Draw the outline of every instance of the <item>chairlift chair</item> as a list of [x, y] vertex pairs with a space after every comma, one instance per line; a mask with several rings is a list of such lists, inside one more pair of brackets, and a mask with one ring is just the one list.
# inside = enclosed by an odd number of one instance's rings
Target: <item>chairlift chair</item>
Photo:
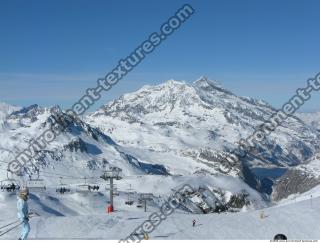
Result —
[[[106, 191], [110, 191], [110, 183], [107, 183], [105, 189]], [[114, 192], [117, 191], [117, 185], [115, 184], [113, 184], [113, 188]]]
[[76, 187], [76, 192], [82, 193], [95, 192], [95, 191], [98, 192], [100, 188], [101, 187], [97, 184], [89, 184], [87, 183], [87, 179], [85, 176], [84, 180], [84, 184], [78, 185]]
[[[119, 196], [120, 195], [118, 191], [117, 186], [115, 183], [113, 186], [113, 196]], [[110, 191], [110, 183], [108, 183], [105, 188], [106, 191]]]
[[46, 189], [46, 187], [45, 183], [43, 179], [29, 179], [26, 184], [26, 185], [30, 191], [45, 191]]
[[98, 192], [100, 188], [100, 186], [99, 185], [91, 184], [93, 185], [85, 184], [80, 184], [82, 185], [77, 185], [76, 188], [76, 192], [82, 193], [93, 192]]
[[138, 204], [137, 207], [138, 208], [143, 208], [143, 205], [142, 204]]
[[59, 187], [56, 188], [56, 192], [61, 194], [70, 193], [71, 191], [71, 187], [70, 189], [69, 185], [65, 184], [60, 184]]
[[20, 185], [18, 184], [16, 180], [12, 179], [6, 179], [8, 180], [4, 180], [0, 182], [0, 185], [1, 191], [6, 192], [15, 192], [15, 191], [20, 189]]
[[[131, 191], [129, 191], [125, 193], [127, 194], [127, 200], [125, 202], [126, 205], [132, 206], [134, 202], [131, 198], [130, 195], [133, 195], [135, 193]], [[131, 190], [131, 188], [129, 189]]]
[[71, 191], [71, 189], [69, 185], [62, 183], [62, 177], [60, 177], [60, 183], [59, 187], [56, 188], [56, 192], [61, 194], [70, 193]]
[[98, 184], [92, 184], [90, 185], [89, 186], [89, 190], [94, 191], [99, 191], [100, 187]]
[[57, 194], [58, 193], [63, 194], [71, 192], [71, 190], [67, 185], [63, 186], [65, 185], [61, 185], [60, 187], [56, 189]]
[[119, 196], [120, 195], [117, 189], [115, 188], [113, 192], [113, 196]]

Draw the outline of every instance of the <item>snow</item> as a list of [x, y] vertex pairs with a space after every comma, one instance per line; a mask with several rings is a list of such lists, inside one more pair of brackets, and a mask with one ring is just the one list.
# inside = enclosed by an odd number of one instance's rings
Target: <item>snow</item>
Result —
[[319, 159], [314, 159], [309, 162], [309, 163], [305, 165], [303, 164], [304, 165], [299, 165], [297, 168], [304, 171], [313, 176], [320, 177], [320, 159], [318, 158]]
[[[282, 203], [276, 206], [263, 209], [265, 217], [260, 219], [261, 210], [251, 210], [243, 212], [199, 215], [190, 214], [177, 210], [164, 221], [149, 235], [151, 240], [160, 239], [198, 239], [208, 240], [219, 239], [240, 239], [247, 240], [252, 239], [269, 240], [279, 233], [285, 234], [289, 240], [320, 239], [320, 228], [318, 221], [320, 214], [320, 188], [317, 188], [312, 203], [310, 199], [293, 202], [289, 204]], [[104, 239], [119, 240], [127, 236], [148, 218], [151, 213], [160, 211], [150, 205], [146, 213], [134, 206], [128, 206], [117, 196], [115, 201], [116, 211], [109, 215], [105, 211], [107, 196], [101, 193], [93, 194], [72, 194], [58, 195], [53, 193], [32, 194], [29, 207], [41, 215], [30, 219], [31, 228], [30, 239]], [[15, 220], [15, 196], [7, 197], [4, 204], [4, 195], [0, 193], [0, 209], [1, 215], [0, 224], [4, 225]], [[17, 239], [19, 232], [18, 228], [2, 237], [1, 239]], [[196, 219], [196, 226], [192, 227], [192, 219]]]
[[20, 109], [19, 107], [8, 104], [1, 102], [0, 103], [0, 120], [4, 120], [7, 116], [11, 114], [11, 113]]
[[[257, 127], [270, 118], [276, 110], [263, 101], [250, 98], [239, 97], [227, 90], [223, 89], [220, 84], [205, 77], [201, 78], [191, 84], [187, 82], [171, 80], [156, 86], [145, 86], [139, 90], [125, 95], [105, 105], [100, 109], [84, 118], [86, 122], [109, 135], [119, 144], [132, 151], [136, 149], [138, 154], [144, 154], [150, 161], [157, 160], [163, 156], [167, 157], [172, 156], [172, 161], [186, 161], [186, 165], [182, 166], [178, 162], [174, 168], [171, 162], [161, 161], [171, 171], [185, 172], [180, 171], [182, 167], [188, 167], [191, 174], [201, 169], [216, 174], [219, 161], [209, 160], [210, 165], [200, 157], [200, 150], [207, 150], [217, 155], [224, 151], [232, 151], [240, 139], [249, 137]], [[267, 143], [262, 146], [259, 155], [251, 162], [253, 166], [269, 166], [277, 162], [285, 166], [299, 163], [311, 156], [304, 151], [309, 149], [311, 154], [315, 152], [317, 140], [315, 131], [293, 116], [285, 122], [275, 132], [268, 136]]]
[[5, 120], [11, 113], [20, 109], [19, 107], [7, 104], [6, 103], [0, 102], [0, 131], [4, 129], [5, 127]]
[[296, 115], [301, 119], [307, 124], [311, 126], [316, 129], [320, 130], [320, 112], [314, 112], [310, 113], [300, 113]]

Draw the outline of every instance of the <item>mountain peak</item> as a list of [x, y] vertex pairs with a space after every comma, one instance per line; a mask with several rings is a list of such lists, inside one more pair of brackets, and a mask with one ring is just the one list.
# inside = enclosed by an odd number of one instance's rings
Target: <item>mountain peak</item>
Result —
[[205, 76], [201, 76], [200, 78], [193, 82], [194, 85], [198, 87], [210, 87], [208, 86], [213, 87], [222, 88], [222, 85], [217, 81], [211, 80], [207, 77]]
[[179, 86], [184, 85], [187, 83], [184, 81], [179, 81], [172, 79], [169, 80], [162, 84], [172, 86]]
[[16, 111], [20, 109], [20, 107], [11, 105], [3, 102], [0, 102], [0, 121], [4, 119], [11, 114], [11, 113]]

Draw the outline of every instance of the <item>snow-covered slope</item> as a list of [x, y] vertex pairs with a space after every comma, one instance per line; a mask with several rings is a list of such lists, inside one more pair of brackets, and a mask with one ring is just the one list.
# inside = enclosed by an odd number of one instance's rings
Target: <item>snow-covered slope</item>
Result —
[[[131, 175], [144, 174], [148, 172], [161, 173], [166, 174], [165, 168], [160, 165], [155, 165], [146, 163], [141, 163], [138, 159], [122, 151], [120, 147], [109, 137], [79, 119], [75, 119], [70, 126], [47, 147], [43, 150], [36, 150], [37, 158], [27, 164], [24, 169], [24, 174], [28, 176], [39, 177], [39, 168], [41, 177], [45, 179], [48, 184], [50, 181], [57, 182], [59, 175], [63, 175], [68, 178], [79, 177], [101, 176], [104, 169], [110, 166], [115, 166], [120, 167], [125, 175]], [[0, 150], [1, 169], [2, 177], [5, 177], [8, 162], [12, 161], [19, 152], [28, 147], [29, 143], [40, 136], [46, 129], [50, 128], [52, 123], [51, 114], [56, 111], [61, 115], [61, 119], [67, 119], [66, 115], [58, 107], [48, 108], [44, 108], [37, 105], [33, 105], [22, 109], [12, 113], [6, 120], [6, 129], [1, 131]]]
[[320, 131], [320, 112], [316, 112], [312, 113], [300, 113], [296, 115], [307, 124], [311, 126]]
[[[286, 235], [289, 240], [315, 240], [320, 238], [320, 228], [318, 222], [320, 215], [320, 198], [314, 196], [311, 202], [310, 197], [306, 200], [292, 201], [290, 203], [284, 202], [277, 206], [258, 210], [253, 210], [236, 213], [204, 214], [190, 214], [177, 210], [158, 225], [153, 232], [148, 234], [151, 240], [165, 240], [200, 239], [215, 240], [238, 239], [272, 240], [275, 235], [281, 233]], [[30, 210], [40, 215], [30, 219], [31, 228], [30, 239], [106, 239], [118, 240], [123, 239], [129, 235], [153, 213], [160, 213], [158, 205], [148, 205], [147, 212], [133, 206], [124, 205], [124, 200], [121, 196], [115, 198], [116, 210], [113, 214], [105, 214], [105, 201], [109, 198], [103, 193], [58, 195], [52, 192], [47, 192], [46, 194], [32, 193], [29, 203]], [[16, 219], [16, 196], [9, 196], [5, 198], [0, 193], [0, 209], [1, 215], [0, 226], [8, 224]], [[19, 235], [19, 227], [6, 234], [0, 239], [17, 239]], [[192, 228], [192, 222], [195, 218], [197, 224]], [[264, 217], [261, 218], [262, 212]]]
[[[122, 169], [122, 175], [126, 180], [132, 176], [144, 176], [148, 174], [156, 175], [173, 176], [181, 174], [186, 175], [178, 181], [190, 180], [199, 187], [217, 188], [219, 196], [222, 203], [227, 204], [229, 199], [227, 201], [223, 195], [229, 193], [228, 195], [239, 194], [239, 193], [248, 198], [248, 202], [253, 203], [253, 195], [260, 196], [246, 184], [238, 178], [234, 178], [227, 175], [216, 175], [210, 180], [199, 184], [199, 179], [195, 180], [191, 178], [199, 178], [197, 174], [193, 174], [192, 160], [189, 161], [190, 168], [182, 166], [184, 162], [180, 157], [180, 161], [176, 160], [175, 163], [179, 171], [173, 171], [163, 162], [160, 156], [157, 161], [153, 156], [149, 159], [140, 155], [130, 148], [123, 145], [119, 145], [98, 129], [92, 127], [78, 118], [76, 118], [66, 130], [46, 148], [42, 150], [36, 150], [37, 157], [25, 165], [22, 178], [10, 173], [8, 178], [13, 178], [24, 184], [28, 183], [29, 178], [34, 179], [38, 178], [43, 179], [46, 186], [58, 185], [61, 179], [65, 180], [69, 183], [83, 183], [87, 177], [96, 182], [107, 168], [116, 166]], [[2, 140], [0, 140], [0, 171], [2, 179], [6, 179], [7, 173], [7, 163], [13, 160], [16, 155], [23, 149], [28, 147], [29, 143], [51, 126], [52, 122], [51, 116], [54, 112], [60, 114], [60, 120], [67, 119], [67, 115], [60, 110], [59, 107], [45, 108], [33, 105], [21, 109], [13, 113], [6, 119], [7, 129], [1, 132]], [[140, 185], [148, 192], [155, 192], [154, 186], [159, 184], [157, 177], [152, 177], [154, 179]], [[162, 190], [170, 192], [170, 187], [163, 187]], [[167, 159], [174, 159], [168, 154]], [[228, 187], [237, 188], [230, 191]], [[172, 188], [177, 185], [172, 184]]]
[[0, 120], [4, 120], [8, 115], [15, 111], [19, 110], [20, 108], [16, 106], [11, 105], [1, 102], [0, 103]]
[[0, 103], [0, 129], [1, 131], [4, 127], [5, 121], [8, 116], [9, 115], [13, 112], [19, 110], [20, 108], [16, 106], [14, 106], [1, 102]]

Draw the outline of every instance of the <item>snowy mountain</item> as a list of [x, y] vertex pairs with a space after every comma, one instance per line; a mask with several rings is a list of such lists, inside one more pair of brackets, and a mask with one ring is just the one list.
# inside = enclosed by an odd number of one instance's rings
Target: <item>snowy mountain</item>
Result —
[[[121, 168], [124, 181], [135, 179], [130, 184], [138, 183], [140, 176], [155, 175], [148, 182], [148, 187], [143, 184], [135, 189], [135, 193], [151, 192], [157, 195], [170, 195], [172, 189], [186, 182], [192, 182], [196, 190], [189, 195], [199, 198], [194, 203], [191, 199], [182, 207], [189, 212], [214, 212], [217, 208], [215, 202], [219, 204], [222, 210], [238, 210], [246, 206], [256, 208], [265, 204], [261, 196], [240, 179], [222, 175], [206, 179], [204, 175], [191, 175], [191, 177], [186, 176], [176, 179], [177, 174], [172, 173], [167, 166], [157, 161], [144, 159], [131, 153], [131, 149], [117, 143], [99, 130], [76, 118], [64, 132], [45, 149], [36, 151], [36, 158], [26, 164], [21, 177], [6, 172], [7, 163], [13, 160], [15, 156], [33, 140], [37, 138], [47, 129], [51, 126], [53, 121], [51, 117], [52, 113], [58, 113], [61, 120], [68, 120], [67, 115], [61, 111], [59, 107], [46, 108], [36, 105], [32, 105], [13, 112], [6, 119], [6, 129], [1, 131], [2, 140], [0, 142], [0, 170], [3, 179], [16, 179], [21, 184], [28, 184], [30, 179], [41, 179], [47, 188], [57, 187], [63, 181], [74, 184], [82, 184], [87, 177], [91, 182], [100, 184], [102, 189], [106, 187], [100, 177], [105, 169], [115, 166]], [[209, 191], [216, 190], [211, 203], [205, 202], [205, 200], [198, 197], [199, 191], [204, 189]], [[168, 180], [167, 187], [163, 182], [158, 194], [155, 188], [159, 183], [159, 179], [164, 180], [169, 175], [174, 178]]]
[[[306, 192], [311, 189], [320, 184], [320, 153], [316, 153], [315, 155], [304, 161], [300, 164], [296, 166], [291, 167], [287, 171], [276, 180], [273, 187], [274, 191], [272, 195], [274, 200], [280, 200], [294, 194], [300, 194]], [[320, 112], [316, 112], [314, 113], [298, 113], [297, 116], [309, 126], [315, 130], [320, 131]]]
[[320, 131], [320, 112], [316, 112], [312, 113], [298, 113], [297, 116], [307, 124], [316, 129], [319, 131]]
[[[166, 170], [160, 165], [155, 165], [141, 162], [133, 156], [122, 151], [111, 138], [85, 123], [79, 119], [75, 119], [69, 127], [55, 140], [44, 150], [36, 150], [37, 157], [24, 167], [25, 176], [38, 177], [40, 175], [48, 182], [52, 181], [56, 183], [60, 175], [64, 175], [68, 178], [77, 177], [101, 176], [103, 170], [111, 165], [121, 167], [126, 175], [134, 175], [143, 174], [149, 171], [159, 174], [166, 174]], [[0, 157], [2, 162], [1, 167], [3, 174], [5, 174], [7, 163], [11, 161], [23, 149], [27, 148], [30, 142], [40, 136], [46, 129], [50, 128], [53, 122], [52, 117], [53, 112], [60, 114], [60, 119], [67, 119], [66, 115], [58, 107], [44, 108], [37, 105], [33, 105], [13, 112], [6, 118], [6, 129], [1, 131], [0, 152]], [[39, 173], [37, 168], [41, 168]]]
[[0, 103], [0, 129], [3, 129], [5, 121], [5, 120], [9, 114], [10, 115], [13, 112], [19, 110], [20, 108], [16, 106], [14, 106], [1, 102]]
[[8, 115], [15, 111], [19, 110], [20, 108], [16, 106], [14, 106], [1, 102], [0, 103], [0, 120], [4, 120]]
[[[118, 143], [126, 147], [127, 151], [144, 160], [154, 161], [165, 166], [170, 173], [184, 175], [201, 173], [208, 174], [220, 174], [219, 166], [224, 163], [224, 155], [236, 147], [238, 141], [251, 135], [257, 127], [269, 118], [276, 110], [264, 101], [243, 97], [239, 97], [224, 88], [219, 84], [204, 77], [192, 83], [171, 80], [156, 86], [145, 86], [135, 92], [126, 94], [115, 100], [106, 104], [102, 108], [88, 116], [86, 120], [91, 125], [100, 129], [114, 139]], [[255, 152], [246, 157], [244, 162], [251, 168], [258, 167], [266, 168], [277, 166], [286, 167], [297, 165], [313, 156], [315, 152], [319, 150], [319, 133], [305, 124], [298, 118], [290, 117], [268, 137], [265, 144], [258, 146]], [[259, 183], [249, 170], [240, 166], [231, 171], [228, 175], [241, 176], [252, 186], [259, 188]]]
[[[98, 129], [92, 127], [78, 118], [76, 118], [64, 132], [45, 149], [36, 151], [37, 157], [24, 166], [22, 178], [6, 172], [7, 163], [14, 159], [15, 156], [33, 140], [37, 138], [47, 129], [51, 126], [53, 121], [51, 117], [52, 113], [58, 113], [61, 120], [67, 120], [67, 115], [61, 111], [59, 107], [46, 108], [36, 105], [32, 105], [13, 112], [6, 119], [6, 129], [1, 132], [0, 151], [1, 165], [0, 170], [4, 180], [9, 174], [9, 178], [19, 180], [20, 184], [28, 184], [30, 179], [42, 179], [47, 187], [56, 186], [60, 183], [61, 179], [73, 183], [83, 183], [85, 177], [96, 183], [103, 183], [100, 177], [105, 169], [115, 166], [122, 169], [122, 173], [125, 178], [130, 178], [133, 176], [139, 176], [151, 174], [157, 176], [162, 176], [173, 175], [166, 166], [156, 161], [142, 159], [130, 153], [130, 149], [118, 144]], [[235, 199], [223, 197], [227, 192], [234, 197], [242, 198], [250, 204], [253, 200], [261, 202], [254, 207], [258, 207], [262, 205], [262, 198], [247, 185], [236, 178], [221, 176], [217, 180], [227, 181], [232, 186], [224, 185], [221, 182], [215, 197], [219, 198], [220, 205], [229, 205]], [[178, 186], [186, 180], [192, 180], [194, 185], [198, 179], [200, 175], [195, 175], [190, 178], [185, 177], [170, 186], [162, 186], [161, 193], [169, 194], [171, 189]], [[215, 185], [211, 180], [204, 180], [202, 184], [197, 185], [197, 191], [204, 187], [211, 187]], [[192, 207], [191, 211], [202, 212], [201, 205], [192, 205], [187, 207]], [[159, 183], [156, 177], [147, 183], [151, 186]], [[207, 209], [214, 211], [215, 205], [210, 204]], [[137, 192], [147, 192], [142, 190], [137, 187]], [[239, 205], [233, 205], [242, 208], [244, 204]], [[148, 192], [156, 192], [153, 188]]]

